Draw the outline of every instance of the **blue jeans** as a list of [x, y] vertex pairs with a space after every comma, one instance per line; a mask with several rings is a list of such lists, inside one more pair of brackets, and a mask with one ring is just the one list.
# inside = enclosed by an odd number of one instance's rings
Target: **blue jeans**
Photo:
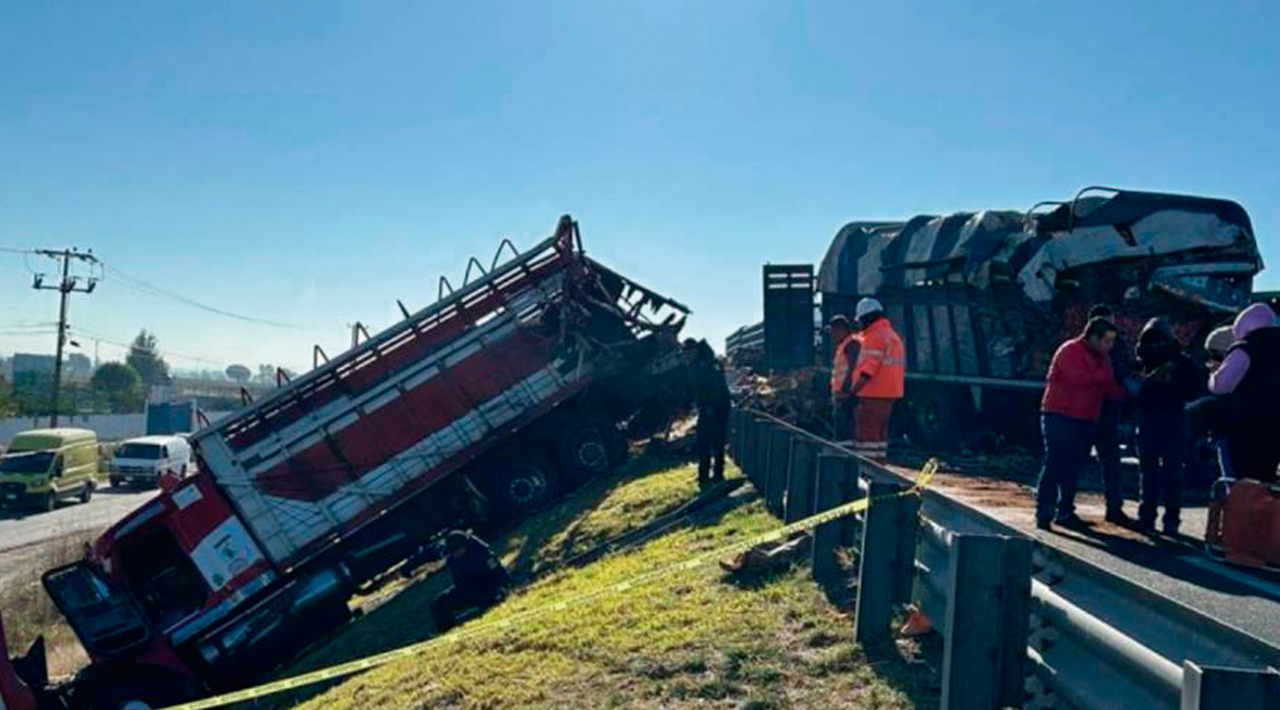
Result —
[[1036, 498], [1036, 517], [1038, 522], [1047, 523], [1055, 518], [1062, 518], [1074, 514], [1074, 504], [1079, 474], [1090, 458], [1090, 451], [1096, 435], [1097, 426], [1095, 422], [1049, 413], [1042, 413], [1042, 429], [1044, 444], [1044, 462], [1037, 485]]

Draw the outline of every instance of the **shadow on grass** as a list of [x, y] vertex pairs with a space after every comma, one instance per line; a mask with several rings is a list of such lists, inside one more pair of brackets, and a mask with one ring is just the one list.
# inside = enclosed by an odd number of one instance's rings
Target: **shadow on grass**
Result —
[[909, 698], [915, 708], [935, 708], [939, 706], [941, 696], [940, 677], [944, 642], [939, 634], [930, 634], [924, 637], [902, 644], [892, 641], [862, 647], [869, 664], [880, 679]]
[[[436, 595], [445, 590], [451, 582], [448, 573], [436, 572], [410, 584], [376, 607], [337, 630], [283, 670], [273, 674], [272, 678], [289, 677], [425, 641], [437, 634], [430, 606]], [[621, 487], [652, 474], [687, 464], [685, 457], [642, 455], [632, 460], [615, 476], [590, 482], [552, 506], [495, 535], [494, 549], [504, 558], [514, 552], [516, 558], [507, 566], [514, 580], [525, 580], [573, 555], [583, 541], [574, 529], [551, 549], [547, 548], [557, 536], [575, 525]], [[302, 689], [232, 706], [241, 710], [262, 710], [291, 707], [315, 697], [344, 679], [337, 679]], [[654, 510], [654, 518], [668, 511]]]

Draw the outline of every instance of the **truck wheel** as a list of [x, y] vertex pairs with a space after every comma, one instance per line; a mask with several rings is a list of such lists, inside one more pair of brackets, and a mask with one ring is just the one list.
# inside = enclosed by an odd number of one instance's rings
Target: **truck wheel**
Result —
[[542, 457], [535, 456], [521, 459], [509, 458], [499, 459], [485, 466], [481, 486], [485, 494], [500, 508], [508, 512], [522, 515], [538, 510], [553, 501], [559, 494], [559, 477], [554, 467]]
[[113, 477], [109, 480], [111, 488], [119, 488], [123, 487], [123, 481], [118, 478]]
[[44, 499], [43, 504], [43, 510], [46, 512], [52, 512], [57, 508], [58, 496], [56, 492], [51, 490]]
[[95, 488], [93, 482], [86, 482], [80, 495], [80, 501], [87, 504], [91, 501]]
[[929, 448], [946, 448], [955, 446], [961, 439], [965, 423], [964, 408], [960, 401], [960, 393], [944, 387], [926, 387], [911, 395], [911, 433], [917, 444]]
[[554, 443], [554, 459], [568, 487], [577, 487], [592, 479], [613, 473], [624, 461], [627, 453], [625, 440], [614, 423], [604, 418], [585, 418], [574, 422], [558, 434]]

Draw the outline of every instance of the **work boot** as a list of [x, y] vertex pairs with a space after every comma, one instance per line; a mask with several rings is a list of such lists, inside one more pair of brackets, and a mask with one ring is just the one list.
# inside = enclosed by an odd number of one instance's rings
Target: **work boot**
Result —
[[1143, 517], [1139, 517], [1134, 527], [1134, 530], [1140, 533], [1148, 535], [1154, 534], [1155, 530], [1155, 522], [1154, 518]]
[[1074, 512], [1064, 516], [1061, 516], [1054, 520], [1054, 523], [1064, 528], [1076, 530], [1087, 529], [1093, 525], [1080, 518]]
[[1167, 519], [1163, 521], [1162, 529], [1165, 535], [1172, 537], [1178, 537], [1180, 524], [1178, 520], [1169, 520]]
[[1121, 509], [1114, 509], [1107, 512], [1105, 518], [1106, 522], [1122, 527], [1131, 529], [1136, 526], [1136, 520], [1130, 517]]

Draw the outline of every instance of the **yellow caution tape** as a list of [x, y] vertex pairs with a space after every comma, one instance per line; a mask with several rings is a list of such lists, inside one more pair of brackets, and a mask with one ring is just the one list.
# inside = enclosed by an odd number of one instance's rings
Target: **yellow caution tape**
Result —
[[921, 470], [913, 486], [905, 491], [877, 498], [863, 498], [752, 537], [746, 540], [704, 553], [679, 563], [540, 607], [489, 622], [469, 625], [434, 638], [353, 661], [244, 689], [164, 708], [161, 710], [207, 710], [256, 699], [344, 677], [419, 654], [430, 648], [458, 642], [493, 630], [510, 628], [517, 622], [553, 611], [563, 611], [584, 601], [608, 594], [624, 592], [659, 578], [694, 569], [719, 559], [743, 552], [757, 545], [778, 541], [795, 533], [811, 530], [822, 524], [864, 511], [874, 503], [882, 500], [917, 494], [929, 485], [938, 467], [937, 459], [930, 459]]

